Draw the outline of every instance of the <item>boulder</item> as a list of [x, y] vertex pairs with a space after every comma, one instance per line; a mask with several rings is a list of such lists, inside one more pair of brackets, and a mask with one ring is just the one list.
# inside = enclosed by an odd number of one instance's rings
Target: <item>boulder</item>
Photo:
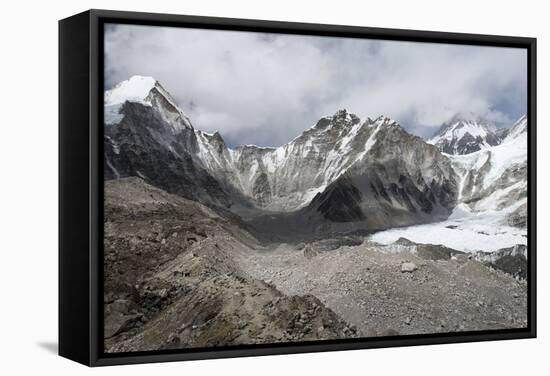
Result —
[[419, 268], [414, 263], [410, 262], [406, 262], [401, 265], [401, 272], [413, 272]]

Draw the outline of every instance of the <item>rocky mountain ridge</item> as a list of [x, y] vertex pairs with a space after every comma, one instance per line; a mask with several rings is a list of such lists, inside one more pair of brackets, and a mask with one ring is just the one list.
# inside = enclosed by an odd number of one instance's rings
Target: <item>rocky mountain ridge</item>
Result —
[[230, 220], [197, 202], [167, 193], [146, 183], [138, 176], [107, 181], [105, 187], [104, 328], [105, 350], [111, 353], [137, 351], [285, 342], [324, 340], [357, 337], [356, 329], [310, 294], [290, 295], [283, 293], [268, 281], [253, 278], [235, 259], [235, 253], [262, 248], [254, 237]]
[[[105, 137], [105, 177], [110, 178], [125, 176], [140, 176], [149, 182], [166, 190], [201, 202], [226, 208], [244, 217], [252, 217], [268, 213], [288, 213], [306, 209], [320, 211], [325, 219], [331, 221], [336, 218], [341, 222], [372, 221], [373, 211], [382, 209], [387, 213], [386, 218], [399, 218], [399, 212], [410, 219], [399, 222], [403, 224], [429, 220], [431, 213], [448, 215], [457, 195], [456, 180], [450, 164], [435, 147], [408, 133], [395, 120], [382, 116], [364, 121], [342, 109], [333, 115], [324, 117], [289, 143], [277, 148], [266, 148], [249, 145], [230, 149], [219, 133], [210, 134], [196, 129], [160, 84], [153, 79], [134, 77], [105, 93], [106, 118]], [[337, 195], [331, 194], [341, 182], [350, 178], [360, 195], [358, 204], [351, 216], [343, 216], [330, 210], [338, 201]], [[376, 227], [387, 227], [395, 223], [381, 221]], [[114, 107], [118, 111], [114, 117]]]
[[[525, 116], [505, 132], [498, 133], [480, 119], [466, 120], [457, 117], [440, 129], [438, 142], [435, 138], [428, 142], [405, 131], [396, 121], [384, 116], [362, 120], [345, 110], [324, 117], [289, 143], [276, 148], [247, 145], [229, 149], [219, 132], [211, 134], [194, 128], [191, 122], [164, 88], [155, 79], [135, 76], [105, 93], [105, 179], [136, 175], [171, 193], [231, 212], [248, 221], [261, 233], [275, 227], [280, 234], [309, 233], [313, 235], [326, 231], [355, 230], [376, 230], [439, 221], [447, 218], [458, 203], [465, 203], [475, 210], [481, 210], [491, 203], [492, 193], [508, 189], [507, 199], [521, 198], [526, 186], [522, 132], [527, 128]], [[466, 142], [472, 134], [477, 137], [475, 143], [481, 149], [464, 155], [451, 155], [442, 153], [451, 146], [453, 152], [473, 151], [473, 143]], [[514, 160], [506, 159], [512, 148]], [[513, 219], [521, 223], [521, 214]], [[499, 208], [507, 205], [500, 202]]]
[[427, 142], [436, 146], [444, 153], [454, 155], [460, 155], [467, 154], [494, 146], [499, 145], [505, 135], [494, 126], [484, 119], [471, 114], [458, 114], [443, 124]]

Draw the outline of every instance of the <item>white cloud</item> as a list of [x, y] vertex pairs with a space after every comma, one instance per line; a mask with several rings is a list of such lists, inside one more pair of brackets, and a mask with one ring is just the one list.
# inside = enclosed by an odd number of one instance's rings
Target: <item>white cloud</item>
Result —
[[384, 114], [399, 120], [410, 131], [425, 135], [457, 112], [475, 112], [500, 124], [508, 124], [526, 110], [526, 51], [516, 49], [316, 37], [127, 25], [107, 27], [105, 38], [107, 88], [135, 74], [154, 76], [169, 91], [188, 114], [196, 127], [208, 131], [219, 130], [229, 144], [279, 145], [288, 141], [316, 122], [320, 116], [334, 113], [338, 108], [345, 108], [363, 117]]

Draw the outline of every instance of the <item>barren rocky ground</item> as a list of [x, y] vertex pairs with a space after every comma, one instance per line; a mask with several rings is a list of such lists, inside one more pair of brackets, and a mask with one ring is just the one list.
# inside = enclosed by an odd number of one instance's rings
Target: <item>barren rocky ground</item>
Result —
[[268, 282], [253, 278], [234, 262], [233, 255], [251, 247], [261, 247], [252, 237], [204, 206], [166, 193], [146, 184], [138, 177], [106, 182], [106, 191], [104, 325], [105, 347], [107, 352], [123, 352], [178, 348], [190, 348], [260, 343], [290, 342], [355, 337], [357, 331], [311, 294], [285, 295]]
[[527, 283], [512, 275], [485, 265], [471, 256], [441, 246], [421, 245], [402, 239], [391, 245], [376, 244], [363, 237], [349, 236], [302, 244], [282, 244], [262, 245], [232, 218], [227, 218], [198, 203], [175, 196], [148, 185], [138, 178], [125, 178], [105, 182], [105, 205], [104, 322], [105, 348], [108, 353], [179, 348], [193, 348], [247, 344], [306, 341], [342, 338], [514, 328], [526, 327]]
[[504, 272], [490, 268], [464, 254], [438, 246], [418, 246], [403, 240], [398, 244], [385, 246], [367, 241], [360, 245], [344, 246], [328, 251], [317, 251], [314, 243], [303, 247], [285, 244], [262, 252], [241, 252], [239, 259], [245, 269], [256, 278], [270, 281], [285, 294], [312, 294], [350, 323], [357, 327], [361, 336], [378, 336], [390, 333], [412, 334], [483, 330], [526, 327], [527, 322], [527, 284]]

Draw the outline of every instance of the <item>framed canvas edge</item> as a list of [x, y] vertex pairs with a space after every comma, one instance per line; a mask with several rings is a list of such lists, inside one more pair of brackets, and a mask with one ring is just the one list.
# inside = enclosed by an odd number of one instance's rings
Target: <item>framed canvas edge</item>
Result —
[[90, 80], [89, 84], [90, 96], [90, 121], [89, 125], [90, 135], [90, 147], [89, 151], [90, 159], [90, 231], [90, 306], [90, 366], [97, 365], [103, 351], [103, 299], [102, 295], [103, 285], [103, 239], [99, 240], [103, 232], [103, 154], [102, 126], [99, 122], [103, 120], [103, 115], [99, 113], [103, 108], [102, 100], [103, 96], [103, 72], [99, 72], [104, 65], [99, 63], [99, 58], [104, 55], [100, 52], [104, 39], [99, 37], [99, 20], [94, 11], [90, 10], [89, 26], [90, 30]]
[[[90, 337], [90, 366], [98, 366], [239, 357], [363, 349], [503, 340], [536, 338], [536, 119], [536, 38], [426, 31], [274, 21], [118, 11], [91, 9], [89, 13], [90, 41], [90, 71], [89, 80], [90, 102], [90, 143], [89, 147], [90, 199], [89, 203], [90, 223], [89, 233], [90, 237], [89, 259], [90, 263], [90, 314], [89, 319]], [[528, 242], [528, 327], [524, 329], [514, 329], [389, 337], [346, 340], [225, 347], [202, 349], [191, 349], [113, 354], [105, 354], [102, 349], [103, 343], [101, 284], [103, 283], [101, 241], [103, 194], [101, 125], [102, 117], [103, 72], [102, 49], [103, 37], [100, 33], [102, 23], [110, 21], [134, 24], [151, 24], [232, 30], [349, 37], [436, 43], [444, 43], [521, 48], [527, 49], [528, 63]]]

